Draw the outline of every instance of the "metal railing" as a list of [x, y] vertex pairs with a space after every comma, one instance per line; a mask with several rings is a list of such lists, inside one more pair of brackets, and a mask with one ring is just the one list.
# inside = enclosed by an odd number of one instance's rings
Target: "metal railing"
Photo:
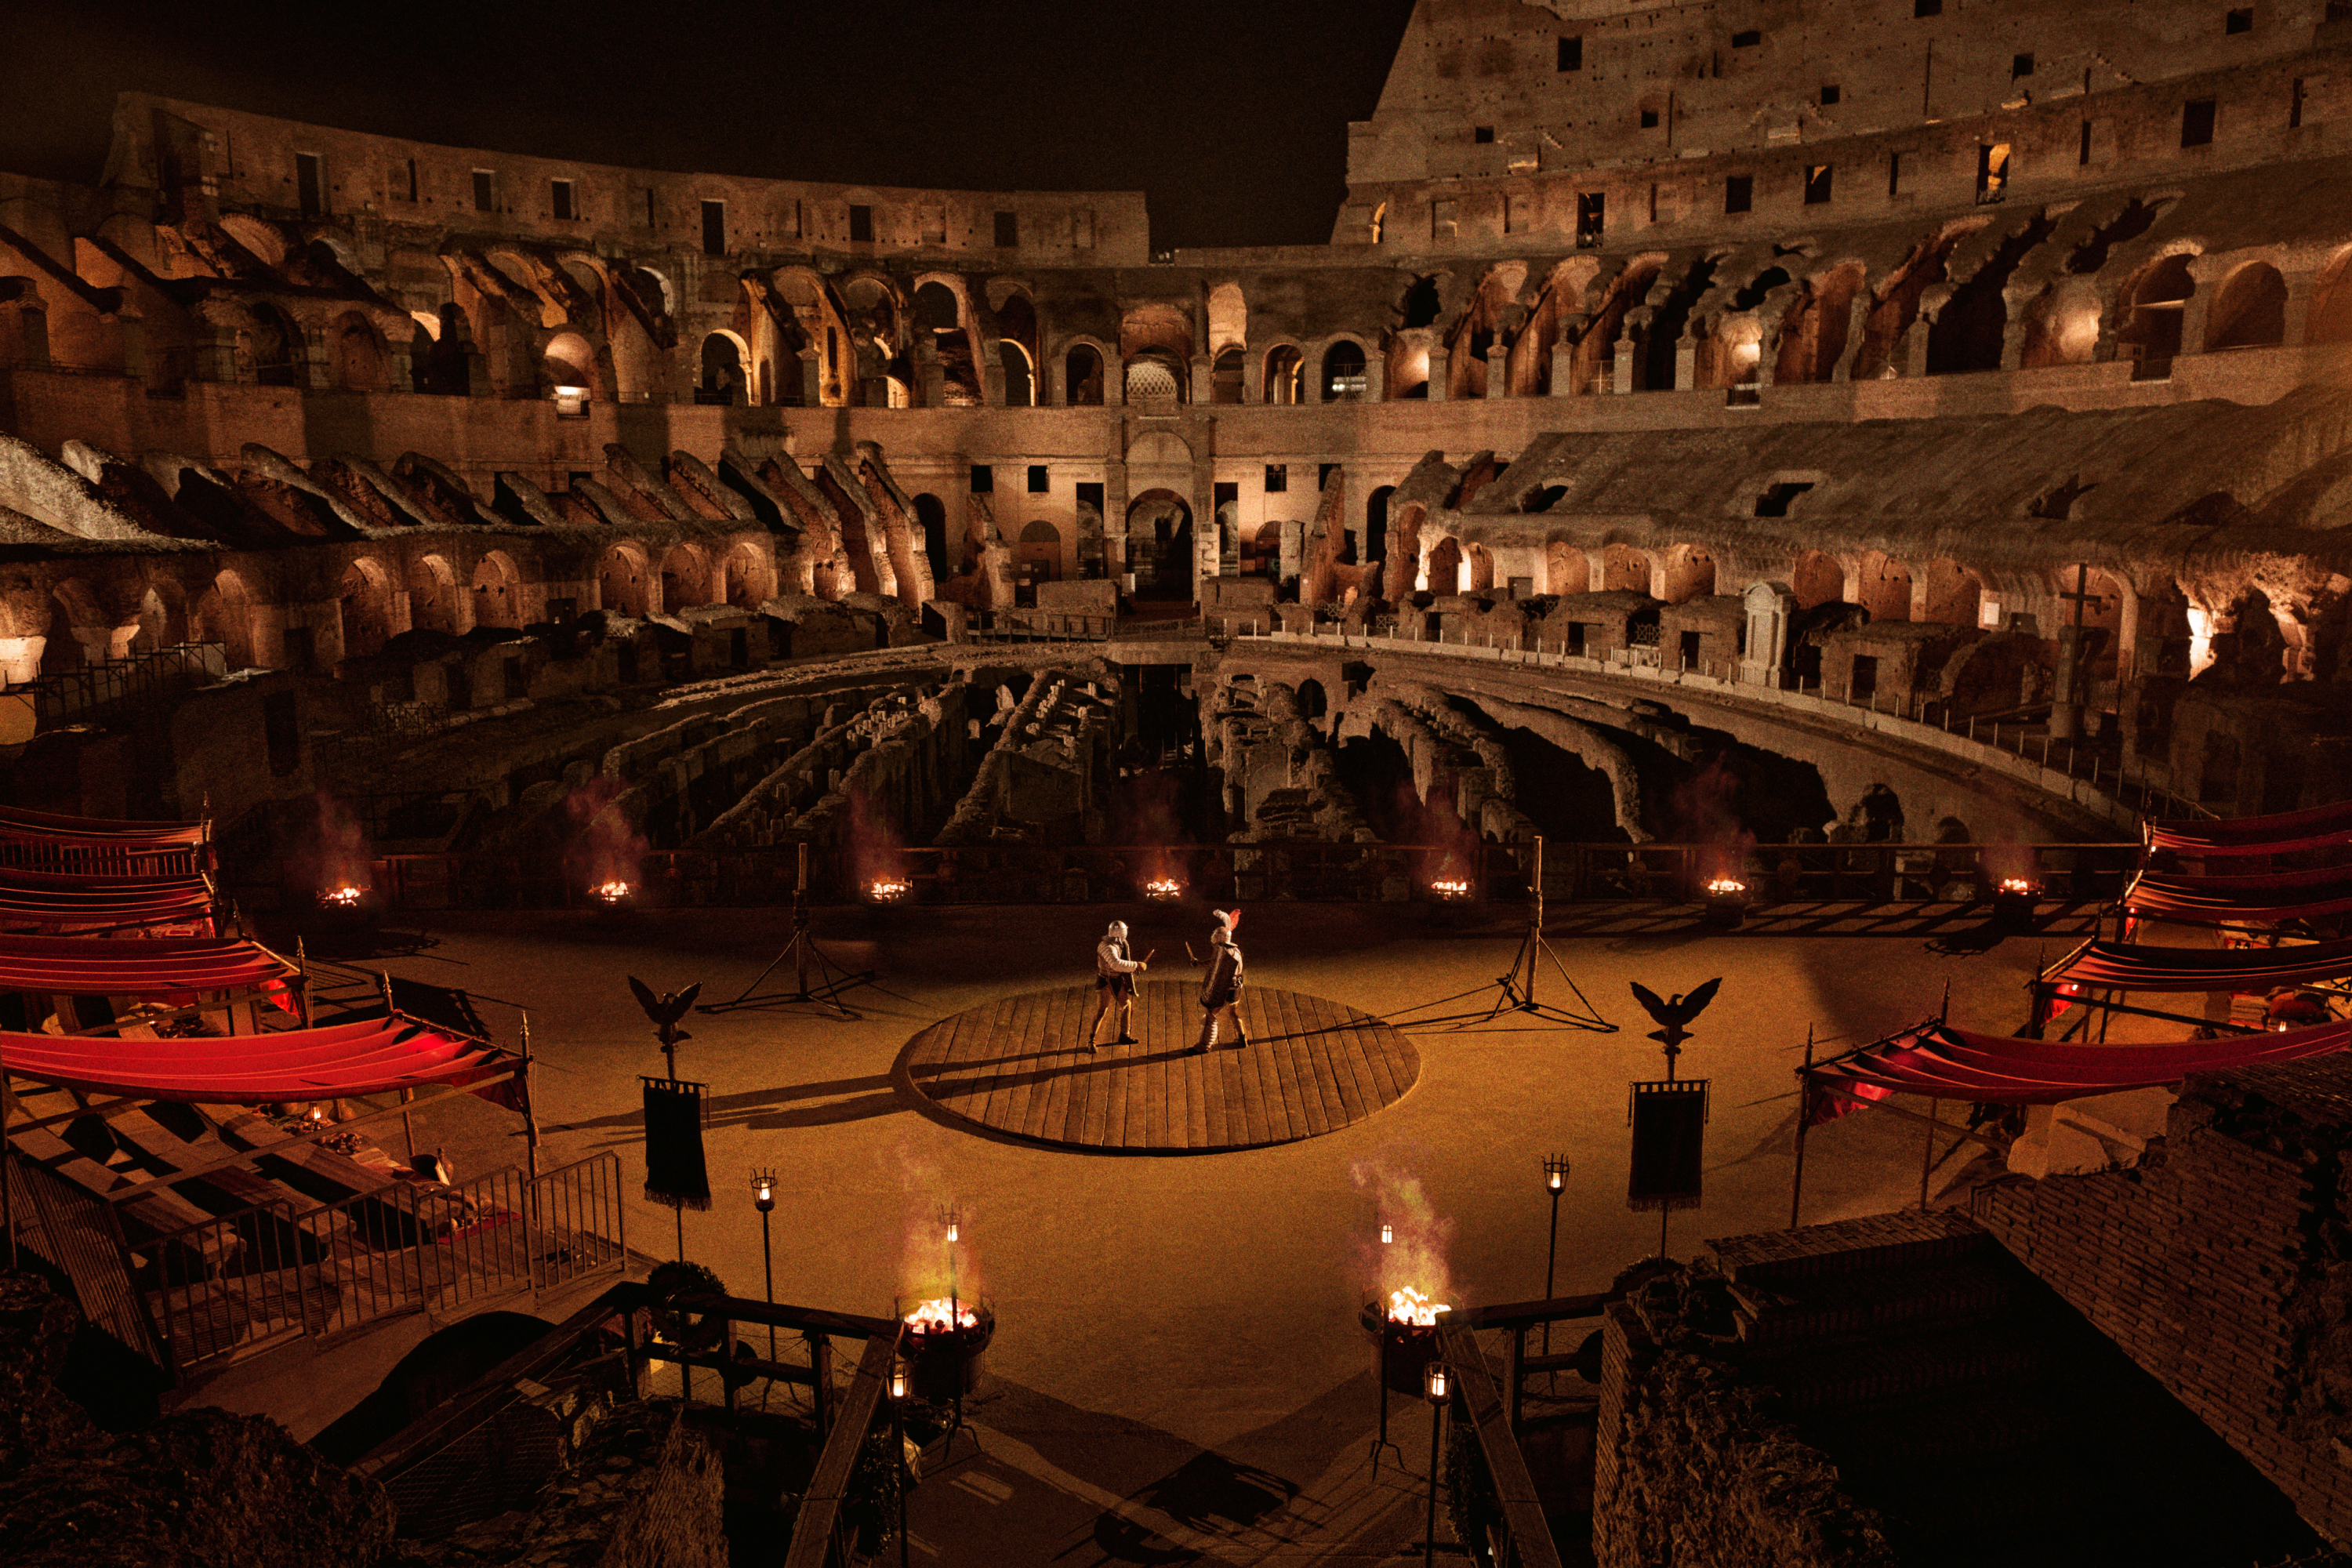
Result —
[[1036, 609], [971, 610], [967, 616], [964, 631], [968, 641], [1107, 641], [1118, 628], [1118, 616]]
[[[869, 885], [884, 879], [909, 884], [890, 904], [971, 905], [1242, 900], [1327, 902], [1512, 902], [1527, 898], [1531, 844], [1404, 845], [1289, 841], [1243, 845], [910, 847], [878, 856], [839, 846], [811, 847], [811, 893], [822, 902], [871, 902]], [[1731, 844], [1567, 844], [1546, 841], [1544, 895], [1554, 901], [1685, 902], [1700, 899], [1706, 880], [1728, 875], [1748, 883], [1753, 901], [1950, 902], [1988, 900], [2000, 879], [2029, 876], [2057, 901], [2105, 901], [2118, 895], [2140, 849], [2137, 842], [2021, 845], [1879, 843]], [[593, 907], [598, 900], [553, 858], [465, 851], [378, 858], [373, 885], [386, 908], [418, 910]], [[798, 846], [788, 843], [743, 849], [651, 851], [639, 861], [629, 903], [649, 907], [761, 907], [791, 903], [796, 881]], [[1431, 886], [1440, 879], [1467, 882], [1467, 892], [1443, 896]]]
[[543, 1174], [534, 1182], [513, 1167], [448, 1188], [404, 1182], [313, 1207], [281, 1198], [144, 1240], [131, 1238], [135, 1280], [163, 1343], [166, 1367], [179, 1383], [216, 1361], [234, 1360], [292, 1336], [335, 1333], [421, 1307], [452, 1308], [488, 1295], [552, 1287], [623, 1264], [625, 1254], [619, 1157], [608, 1152]]
[[226, 645], [215, 642], [190, 642], [138, 653], [72, 670], [46, 674], [11, 689], [34, 698], [37, 729], [46, 732], [68, 723], [106, 716], [130, 707], [164, 700], [192, 687], [222, 679], [227, 672]]

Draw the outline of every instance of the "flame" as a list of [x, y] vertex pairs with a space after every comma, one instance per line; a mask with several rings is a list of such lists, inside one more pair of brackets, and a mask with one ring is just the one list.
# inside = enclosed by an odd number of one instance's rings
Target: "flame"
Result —
[[2017, 877], [2009, 877], [2000, 882], [1998, 891], [2003, 894], [2021, 894], [2027, 895], [2039, 894], [2040, 889], [2036, 883], [2027, 879]]
[[1426, 1328], [1435, 1326], [1437, 1315], [1451, 1311], [1451, 1305], [1433, 1302], [1426, 1293], [1412, 1286], [1404, 1286], [1390, 1293], [1387, 1315], [1390, 1321], [1408, 1326]]
[[923, 1300], [904, 1315], [904, 1321], [915, 1332], [925, 1333], [977, 1329], [980, 1325], [979, 1314], [970, 1303], [944, 1298]]
[[1705, 883], [1705, 892], [1711, 896], [1721, 897], [1740, 895], [1748, 891], [1747, 883], [1727, 876], [1719, 876]]
[[365, 894], [366, 889], [346, 883], [319, 895], [321, 904], [330, 907], [350, 908], [358, 905]]
[[1182, 892], [1182, 884], [1173, 878], [1163, 876], [1147, 881], [1144, 890], [1149, 899], [1164, 901], [1179, 899]]
[[878, 903], [894, 903], [903, 900], [911, 891], [911, 884], [903, 879], [893, 876], [877, 877], [868, 882], [866, 889], [866, 896], [871, 901]]
[[1432, 881], [1431, 891], [1439, 898], [1448, 900], [1461, 900], [1468, 898], [1471, 890], [1470, 884], [1466, 879], [1443, 879]]
[[631, 884], [625, 880], [609, 879], [591, 889], [592, 895], [608, 905], [616, 905], [628, 898], [633, 891]]

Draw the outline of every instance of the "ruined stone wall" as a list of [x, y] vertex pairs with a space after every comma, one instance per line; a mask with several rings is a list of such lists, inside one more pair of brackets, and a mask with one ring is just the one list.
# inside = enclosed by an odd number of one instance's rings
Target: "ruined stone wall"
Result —
[[1972, 1211], [1989, 1232], [2286, 1493], [2305, 1519], [2338, 1543], [2352, 1537], [2352, 1194], [2342, 1161], [2344, 1094], [2352, 1088], [2352, 1068], [2336, 1059], [2192, 1079], [2172, 1110], [2168, 1131], [2135, 1170], [2005, 1182], [1979, 1192]]

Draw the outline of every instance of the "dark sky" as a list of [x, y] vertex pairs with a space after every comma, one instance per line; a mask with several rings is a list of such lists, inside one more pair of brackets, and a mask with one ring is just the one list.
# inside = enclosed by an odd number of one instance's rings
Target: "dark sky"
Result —
[[1322, 243], [1343, 192], [1347, 121], [1370, 117], [1412, 0], [900, 0], [816, 5], [799, 0], [486, 1], [376, 5], [357, 0], [172, 0], [165, 4], [12, 0], [0, 30], [0, 170], [91, 182], [103, 165], [113, 95], [135, 89], [310, 121], [467, 146], [655, 168], [953, 188], [1143, 188], [1158, 246]]

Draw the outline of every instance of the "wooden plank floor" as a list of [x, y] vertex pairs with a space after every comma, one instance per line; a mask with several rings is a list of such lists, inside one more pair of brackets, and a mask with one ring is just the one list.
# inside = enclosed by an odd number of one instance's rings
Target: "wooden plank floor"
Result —
[[[935, 1024], [912, 1038], [899, 1060], [915, 1089], [953, 1116], [1014, 1137], [1058, 1147], [1139, 1152], [1204, 1152], [1277, 1144], [1339, 1130], [1395, 1103], [1418, 1079], [1418, 1052], [1398, 1030], [1333, 1001], [1299, 993], [1255, 988], [1244, 992], [1240, 1012], [1249, 1045], [1186, 1056], [1201, 1027], [1196, 983], [1145, 981], [1138, 986], [1131, 1026], [1143, 1043], [1087, 1053], [1084, 1032], [1097, 1002], [1092, 986], [1041, 991], [996, 999]], [[1109, 1040], [1115, 1024], [1106, 1018], [1100, 1037]]]

